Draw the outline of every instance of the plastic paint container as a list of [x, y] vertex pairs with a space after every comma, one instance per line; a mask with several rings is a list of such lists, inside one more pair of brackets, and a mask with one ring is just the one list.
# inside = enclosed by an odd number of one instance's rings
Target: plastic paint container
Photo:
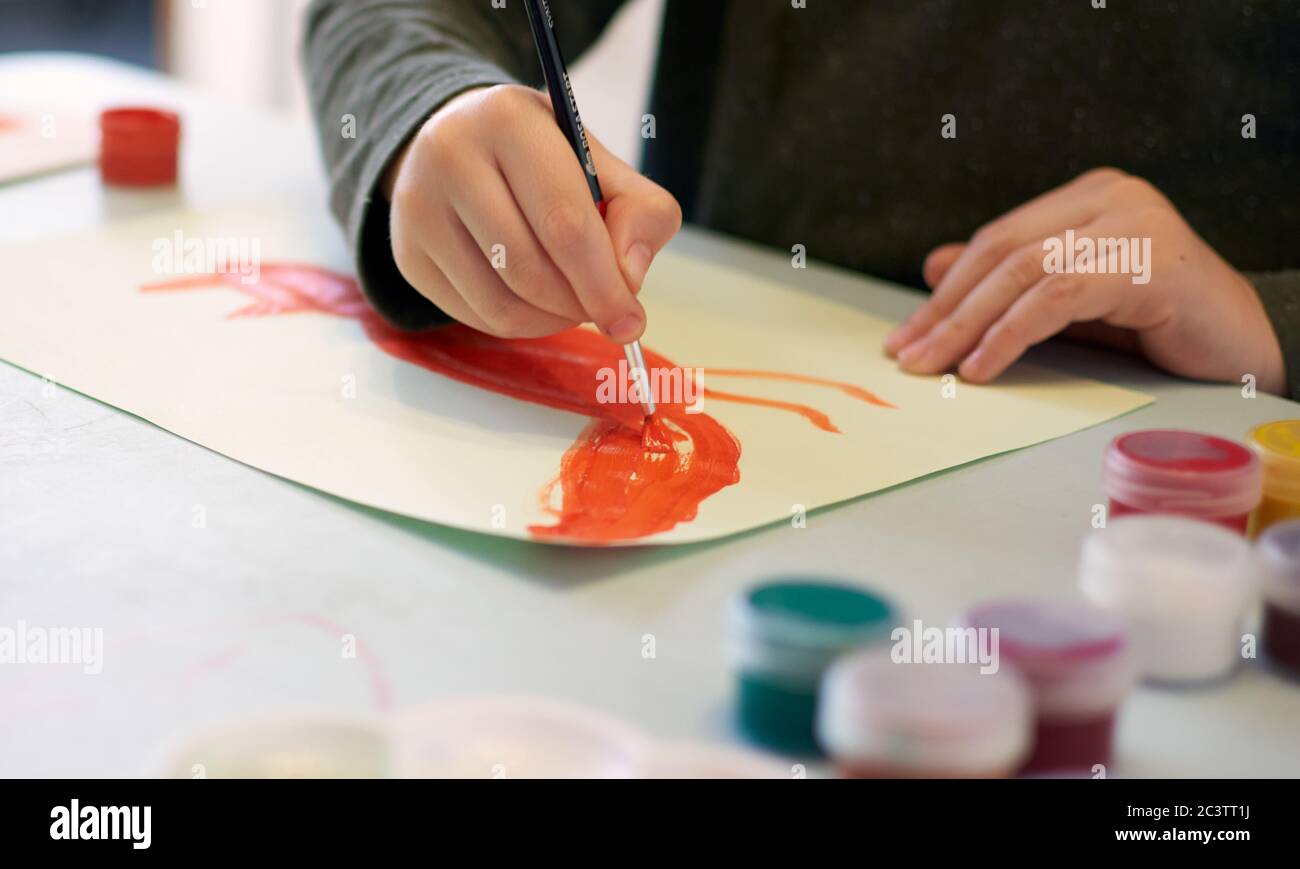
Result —
[[548, 698], [521, 696], [468, 696], [436, 701], [400, 712], [393, 719], [389, 728], [395, 774], [404, 778], [614, 779], [639, 777], [650, 752], [650, 742], [639, 730], [611, 715], [576, 704]]
[[150, 772], [164, 778], [252, 778], [259, 779], [380, 778], [389, 774], [389, 747], [382, 725], [367, 718], [342, 715], [332, 711], [290, 711], [267, 717], [244, 720], [198, 732], [165, 750]]
[[755, 586], [733, 599], [729, 614], [729, 630], [732, 662], [738, 672], [738, 722], [742, 731], [755, 742], [778, 751], [800, 754], [819, 754], [814, 731], [818, 686], [825, 670], [837, 656], [856, 647], [887, 640], [898, 616], [889, 601], [845, 584], [782, 580]]
[[1110, 502], [1109, 517], [1116, 518], [1133, 514], [1177, 514], [1216, 523], [1242, 534], [1246, 533], [1249, 516], [1261, 499], [1261, 469], [1258, 457], [1243, 445], [1218, 437], [1179, 430], [1148, 430], [1128, 433], [1114, 439], [1105, 452], [1103, 468], [1104, 487]]
[[1033, 700], [1036, 717], [1032, 751], [1021, 772], [1032, 774], [1078, 770], [1091, 771], [1095, 764], [1110, 765], [1113, 736], [1118, 709], [1136, 681], [1136, 672], [1125, 627], [1120, 617], [1081, 602], [1014, 600], [980, 604], [959, 620], [960, 627], [998, 630], [997, 647], [999, 666], [1013, 668], [1027, 681]]
[[647, 778], [662, 779], [790, 779], [794, 777], [791, 764], [780, 761], [773, 757], [755, 752], [729, 747], [688, 743], [669, 743], [655, 746], [640, 774]]
[[1244, 538], [1219, 526], [1182, 517], [1149, 515], [1120, 518], [1086, 538], [1078, 575], [1084, 595], [1099, 607], [1119, 613], [1127, 622], [1140, 676], [1153, 681], [1178, 683], [1205, 681], [1228, 675], [1239, 661], [1242, 626], [1254, 593], [1251, 548]]
[[100, 117], [101, 140], [99, 162], [102, 181], [108, 185], [135, 187], [173, 186], [177, 179], [181, 123], [177, 114], [167, 111], [142, 107], [124, 107], [105, 110]]
[[1249, 443], [1261, 459], [1263, 470], [1263, 498], [1251, 518], [1250, 533], [1253, 538], [1277, 522], [1300, 517], [1300, 420], [1285, 420], [1259, 426], [1250, 433]]
[[1288, 520], [1274, 525], [1262, 534], [1257, 543], [1257, 559], [1261, 590], [1264, 602], [1262, 625], [1262, 650], [1269, 661], [1300, 679], [1300, 520]]
[[1030, 748], [1033, 714], [1029, 690], [1016, 672], [1008, 668], [982, 674], [979, 664], [933, 663], [894, 663], [888, 648], [872, 648], [839, 659], [825, 674], [817, 723], [819, 738], [841, 774], [856, 778], [1008, 778], [1020, 768]]

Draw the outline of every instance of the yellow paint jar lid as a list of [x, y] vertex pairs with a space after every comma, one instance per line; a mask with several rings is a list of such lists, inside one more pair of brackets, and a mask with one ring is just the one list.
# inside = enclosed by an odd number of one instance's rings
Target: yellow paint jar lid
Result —
[[1266, 493], [1281, 498], [1300, 501], [1300, 420], [1282, 420], [1261, 425], [1251, 431], [1249, 441], [1260, 457], [1264, 472], [1264, 489]]

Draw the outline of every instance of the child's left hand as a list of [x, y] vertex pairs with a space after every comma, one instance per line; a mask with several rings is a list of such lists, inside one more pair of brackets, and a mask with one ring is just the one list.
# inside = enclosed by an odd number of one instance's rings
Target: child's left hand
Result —
[[[1153, 363], [1179, 376], [1236, 383], [1247, 373], [1255, 376], [1258, 389], [1281, 394], [1287, 385], [1280, 343], [1252, 285], [1199, 237], [1164, 196], [1148, 182], [1113, 169], [1098, 169], [1028, 202], [980, 229], [967, 244], [948, 244], [931, 252], [923, 272], [935, 293], [887, 338], [885, 348], [906, 371], [934, 375], [957, 365], [962, 378], [980, 384], [994, 379], [1032, 346], [1076, 324], [1098, 321], [1113, 329], [1130, 332], [1138, 349]], [[1137, 239], [1136, 253], [1151, 255], [1130, 264], [1130, 271], [1119, 274], [1100, 248], [1094, 273], [1048, 272], [1046, 240], [1056, 238], [1064, 246], [1067, 228], [1079, 239]], [[1064, 258], [1073, 262], [1077, 252], [1064, 247]]]

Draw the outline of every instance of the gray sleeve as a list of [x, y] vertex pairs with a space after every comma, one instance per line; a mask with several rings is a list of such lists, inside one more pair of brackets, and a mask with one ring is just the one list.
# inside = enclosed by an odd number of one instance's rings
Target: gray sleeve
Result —
[[[519, 0], [334, 0], [313, 0], [307, 13], [302, 58], [314, 117], [328, 175], [331, 210], [342, 226], [355, 255], [360, 283], [369, 301], [384, 318], [400, 328], [419, 329], [443, 322], [448, 318], [404, 280], [393, 263], [388, 226], [388, 204], [377, 188], [389, 163], [431, 114], [457, 94], [474, 87], [513, 82], [539, 85], [541, 76], [526, 15]], [[595, 40], [624, 0], [569, 0], [557, 5], [557, 28], [569, 58], [576, 56]]]
[[1289, 270], [1269, 273], [1247, 273], [1246, 277], [1254, 285], [1269, 317], [1282, 349], [1287, 382], [1288, 397], [1294, 400], [1300, 400], [1300, 271]]

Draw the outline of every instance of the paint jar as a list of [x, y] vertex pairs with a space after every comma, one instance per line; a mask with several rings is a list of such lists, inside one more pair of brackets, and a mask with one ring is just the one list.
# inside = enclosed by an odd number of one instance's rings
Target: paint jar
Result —
[[1253, 538], [1277, 522], [1300, 517], [1300, 420], [1286, 420], [1266, 424], [1253, 429], [1249, 437], [1250, 445], [1260, 457], [1263, 469], [1263, 498], [1251, 518], [1250, 533]]
[[236, 721], [195, 733], [163, 750], [159, 759], [151, 764], [150, 773], [163, 778], [244, 778], [263, 779], [380, 778], [389, 775], [389, 745], [381, 723], [372, 719], [322, 710], [293, 710], [269, 716]]
[[159, 187], [176, 185], [181, 125], [179, 116], [173, 112], [147, 107], [122, 107], [104, 110], [100, 117], [101, 139], [99, 157], [100, 176], [105, 184], [127, 187]]
[[895, 663], [888, 647], [861, 650], [838, 660], [825, 674], [817, 723], [819, 739], [842, 776], [858, 778], [1008, 778], [1020, 768], [1030, 748], [1033, 714], [1029, 690], [1019, 676], [1011, 669], [983, 672], [977, 663]]
[[1085, 596], [1097, 606], [1118, 613], [1126, 620], [1140, 676], [1151, 681], [1177, 683], [1206, 681], [1228, 675], [1239, 661], [1243, 622], [1253, 598], [1252, 553], [1246, 539], [1222, 527], [1182, 517], [1149, 515], [1123, 517], [1096, 531], [1084, 541], [1078, 579]]
[[1109, 518], [1135, 514], [1175, 514], [1216, 523], [1241, 534], [1246, 533], [1249, 516], [1261, 498], [1261, 470], [1259, 460], [1251, 450], [1232, 441], [1208, 435], [1179, 430], [1148, 430], [1128, 433], [1115, 438], [1106, 449], [1103, 466], [1104, 487], [1110, 502]]
[[1300, 679], [1300, 520], [1289, 520], [1273, 525], [1260, 536], [1257, 547], [1257, 562], [1264, 605], [1261, 629], [1263, 653], [1270, 662]]
[[667, 743], [654, 746], [640, 774], [645, 778], [662, 779], [790, 779], [795, 776], [791, 763], [781, 761], [772, 756], [734, 747], [685, 743]]
[[980, 604], [958, 620], [959, 627], [998, 631], [996, 648], [1000, 667], [1011, 667], [1023, 677], [1031, 692], [1035, 713], [1033, 748], [1021, 772], [1029, 774], [1092, 771], [1095, 764], [1110, 765], [1117, 710], [1136, 682], [1136, 671], [1124, 623], [1118, 616], [1082, 602], [1011, 600]]
[[779, 580], [760, 585], [734, 597], [729, 613], [730, 654], [738, 675], [738, 724], [751, 740], [774, 750], [798, 754], [819, 754], [814, 731], [818, 686], [825, 670], [836, 657], [856, 647], [887, 640], [896, 620], [896, 610], [887, 600], [845, 584]]
[[468, 696], [438, 700], [402, 711], [393, 718], [389, 728], [395, 777], [405, 778], [617, 779], [640, 777], [651, 748], [648, 739], [635, 727], [602, 711], [551, 698], [524, 696]]

